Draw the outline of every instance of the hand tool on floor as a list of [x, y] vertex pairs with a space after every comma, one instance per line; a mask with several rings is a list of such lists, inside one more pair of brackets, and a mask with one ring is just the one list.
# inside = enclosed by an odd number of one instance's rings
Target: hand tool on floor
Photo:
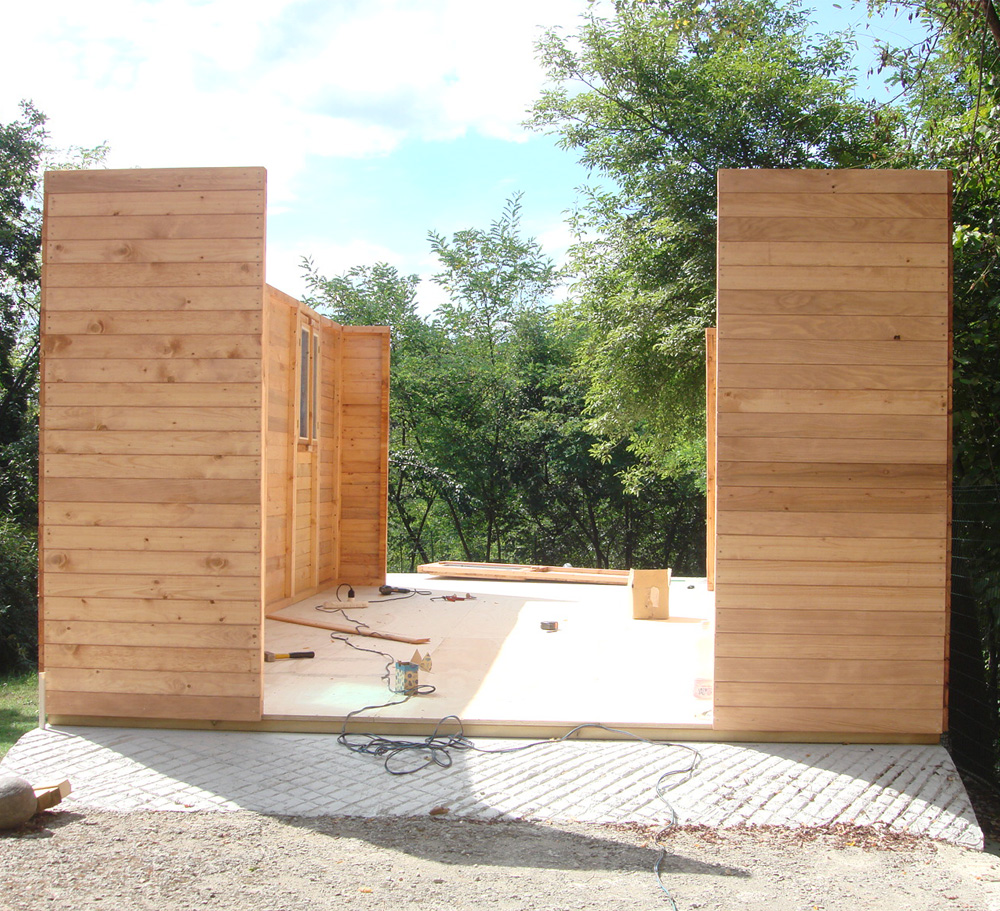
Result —
[[301, 651], [285, 653], [277, 653], [269, 651], [264, 651], [264, 658], [265, 662], [272, 662], [285, 659], [303, 659], [315, 657], [315, 651]]

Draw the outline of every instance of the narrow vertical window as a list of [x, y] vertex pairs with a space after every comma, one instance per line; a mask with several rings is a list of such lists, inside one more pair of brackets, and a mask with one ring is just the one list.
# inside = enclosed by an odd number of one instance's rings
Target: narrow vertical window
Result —
[[310, 334], [308, 328], [302, 328], [301, 335], [299, 373], [300, 384], [299, 393], [299, 439], [310, 439], [310, 410], [309, 406], [310, 392]]
[[313, 334], [312, 385], [312, 439], [318, 439], [318, 420], [320, 391], [319, 382], [319, 370], [320, 350], [319, 335], [318, 332]]

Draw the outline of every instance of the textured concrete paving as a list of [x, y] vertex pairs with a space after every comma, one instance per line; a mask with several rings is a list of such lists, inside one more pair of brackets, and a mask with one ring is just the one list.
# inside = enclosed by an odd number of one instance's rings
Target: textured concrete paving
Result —
[[[671, 810], [657, 795], [657, 782], [666, 773], [687, 768], [698, 751], [694, 775], [663, 778], [664, 787], [680, 782], [667, 796], [680, 822], [722, 827], [736, 825], [814, 826], [839, 822], [883, 826], [979, 849], [983, 838], [964, 788], [947, 752], [940, 746], [696, 743], [688, 746], [630, 741], [563, 741], [514, 752], [452, 751], [450, 767], [434, 763], [412, 775], [389, 775], [379, 757], [350, 753], [331, 735], [98, 728], [50, 728], [27, 733], [0, 763], [0, 769], [18, 773], [34, 783], [70, 778], [74, 791], [64, 806], [118, 810], [221, 811], [243, 809], [279, 815], [420, 815], [442, 806], [456, 816], [666, 824]], [[526, 741], [479, 739], [474, 744], [483, 751], [522, 746]], [[410, 753], [392, 764], [398, 769], [419, 765], [426, 758]]]

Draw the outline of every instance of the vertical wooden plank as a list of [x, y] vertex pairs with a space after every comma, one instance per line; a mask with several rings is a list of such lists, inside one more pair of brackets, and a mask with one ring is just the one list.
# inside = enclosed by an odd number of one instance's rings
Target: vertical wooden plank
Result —
[[717, 345], [715, 328], [708, 328], [706, 332], [706, 527], [706, 567], [707, 587], [709, 591], [715, 591], [716, 543], [716, 496], [717, 450], [716, 428], [717, 414], [717, 370], [716, 355]]

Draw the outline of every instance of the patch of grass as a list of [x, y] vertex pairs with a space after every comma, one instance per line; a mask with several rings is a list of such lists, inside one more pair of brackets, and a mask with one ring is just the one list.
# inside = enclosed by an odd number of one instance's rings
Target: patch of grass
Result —
[[38, 710], [38, 673], [33, 671], [0, 678], [0, 758], [2, 758], [13, 745], [23, 734], [37, 726]]

